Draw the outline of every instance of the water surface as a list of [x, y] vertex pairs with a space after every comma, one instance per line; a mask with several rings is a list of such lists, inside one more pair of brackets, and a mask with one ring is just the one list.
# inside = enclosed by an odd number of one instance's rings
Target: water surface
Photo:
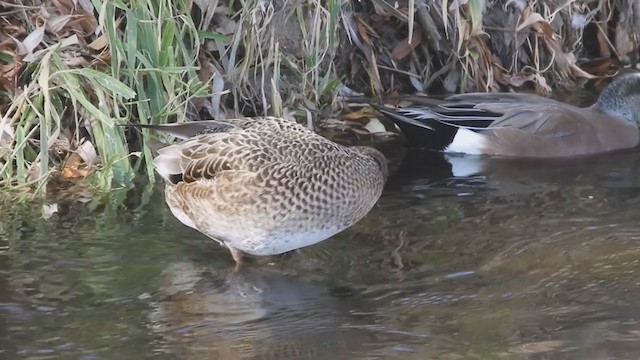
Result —
[[567, 161], [508, 161], [496, 159], [464, 158], [465, 168], [481, 172], [458, 177], [460, 160], [410, 151], [398, 168], [377, 206], [359, 223], [324, 243], [277, 257], [252, 258], [237, 272], [228, 251], [174, 220], [164, 203], [160, 186], [144, 197], [129, 191], [126, 208], [99, 207], [91, 212], [84, 206], [60, 204], [60, 213], [45, 221], [37, 211], [4, 209], [0, 222], [0, 359], [503, 359], [632, 359], [640, 357], [640, 278], [637, 272], [640, 255], [640, 154], [634, 151]]

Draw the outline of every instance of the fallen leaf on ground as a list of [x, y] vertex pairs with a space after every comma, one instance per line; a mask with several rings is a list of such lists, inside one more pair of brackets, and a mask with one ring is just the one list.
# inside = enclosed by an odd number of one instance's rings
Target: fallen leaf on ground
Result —
[[46, 25], [46, 29], [50, 32], [56, 34], [64, 29], [67, 24], [72, 17], [71, 15], [51, 15], [47, 20]]
[[87, 46], [92, 49], [98, 51], [104, 48], [108, 45], [108, 40], [107, 35], [103, 34], [97, 38], [89, 44]]
[[25, 39], [21, 41], [13, 38], [18, 48], [18, 54], [23, 56], [26, 58], [30, 55], [32, 55], [35, 49], [42, 41], [44, 37], [45, 27], [41, 26], [29, 34]]
[[94, 146], [91, 141], [85, 141], [76, 149], [76, 153], [81, 157], [84, 162], [88, 167], [92, 167], [96, 163], [97, 159], [97, 153]]
[[57, 202], [52, 204], [44, 204], [42, 207], [42, 218], [46, 220], [47, 220], [53, 216], [53, 214], [57, 213], [58, 211], [58, 206]]
[[369, 131], [356, 128], [351, 128], [350, 130], [355, 133], [361, 135], [370, 135], [371, 133]]
[[63, 168], [61, 172], [61, 176], [66, 179], [71, 179], [82, 178], [86, 177], [89, 173], [89, 169], [83, 165], [82, 157], [78, 153], [74, 152], [69, 157], [65, 162]]
[[422, 39], [422, 31], [414, 31], [414, 35], [410, 44], [408, 41], [408, 38], [403, 39], [397, 43], [392, 52], [392, 58], [396, 60], [401, 60], [407, 56], [421, 43]]
[[372, 110], [366, 107], [362, 107], [364, 108], [346, 114], [342, 116], [343, 119], [350, 120], [355, 120], [366, 117], [367, 117], [373, 114]]
[[365, 125], [365, 129], [366, 129], [371, 133], [373, 134], [387, 132], [386, 128], [385, 127], [379, 120], [375, 118], [371, 118], [367, 124]]

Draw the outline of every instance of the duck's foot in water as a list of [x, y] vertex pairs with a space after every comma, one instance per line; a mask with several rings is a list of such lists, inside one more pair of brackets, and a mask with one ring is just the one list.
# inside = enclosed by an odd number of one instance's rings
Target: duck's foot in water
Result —
[[229, 248], [229, 249], [233, 258], [237, 265], [240, 265], [243, 261], [244, 253], [241, 251], [237, 249], [230, 247]]

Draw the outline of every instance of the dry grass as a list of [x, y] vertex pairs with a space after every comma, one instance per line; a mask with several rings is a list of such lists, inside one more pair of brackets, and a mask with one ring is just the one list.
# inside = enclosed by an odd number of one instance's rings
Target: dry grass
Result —
[[[133, 1], [129, 3], [114, 0], [25, 0], [14, 3], [0, 3], [0, 186], [43, 191], [52, 174], [72, 182], [85, 178], [102, 190], [130, 186], [139, 167], [153, 181], [149, 150], [136, 132], [125, 133], [116, 125], [131, 122], [163, 122], [264, 114], [293, 117], [312, 125], [314, 120], [341, 112], [340, 95], [382, 96], [389, 93], [491, 91], [532, 88], [542, 94], [559, 85], [609, 75], [621, 65], [634, 62], [638, 51], [640, 5], [631, 0], [435, 0], [371, 0], [361, 1], [317, 0]], [[327, 121], [331, 126], [366, 135], [373, 127], [357, 123], [358, 116], [350, 115], [343, 121]]]
[[[53, 176], [74, 182], [88, 177], [96, 188], [104, 190], [131, 186], [138, 166], [150, 163], [146, 161], [131, 163], [132, 154], [122, 130], [118, 125], [133, 120], [144, 122], [167, 122], [170, 117], [183, 121], [195, 98], [205, 93], [205, 86], [198, 80], [196, 62], [199, 40], [197, 29], [192, 23], [186, 3], [181, 1], [135, 1], [132, 8], [118, 2], [95, 0], [67, 0], [45, 1], [33, 0], [12, 4], [0, 3], [0, 52], [5, 60], [0, 69], [1, 128], [0, 184], [6, 188], [35, 190], [34, 194], [42, 194]], [[137, 159], [149, 159], [149, 150], [143, 147], [139, 153], [132, 153]]]
[[[429, 7], [424, 0], [400, 2], [400, 6], [391, 10], [391, 5], [384, 0], [373, 0], [373, 6], [363, 6], [352, 15], [357, 19], [350, 32], [359, 35], [365, 47], [351, 57], [362, 61], [350, 61], [341, 72], [356, 73], [349, 85], [368, 94], [367, 88], [358, 82], [360, 77], [368, 77], [377, 92], [486, 91], [498, 91], [530, 85], [539, 93], [548, 93], [552, 88], [569, 80], [584, 80], [609, 74], [612, 66], [631, 62], [637, 56], [640, 25], [633, 20], [640, 17], [640, 7], [631, 2], [619, 1], [527, 1], [523, 0], [503, 1], [476, 0], [434, 1]], [[367, 27], [360, 24], [367, 18]], [[406, 31], [391, 31], [403, 27]]]

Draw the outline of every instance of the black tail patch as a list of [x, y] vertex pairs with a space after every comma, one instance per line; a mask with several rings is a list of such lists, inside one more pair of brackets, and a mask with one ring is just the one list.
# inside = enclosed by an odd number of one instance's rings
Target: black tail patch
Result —
[[[404, 116], [396, 112], [395, 109], [381, 106], [374, 107], [387, 118], [393, 121], [400, 129], [405, 136], [407, 141], [407, 145], [411, 147], [429, 150], [442, 151], [451, 144], [458, 130], [458, 127], [445, 124], [433, 119], [411, 119], [411, 121]], [[415, 124], [417, 123], [423, 124], [425, 127]]]

